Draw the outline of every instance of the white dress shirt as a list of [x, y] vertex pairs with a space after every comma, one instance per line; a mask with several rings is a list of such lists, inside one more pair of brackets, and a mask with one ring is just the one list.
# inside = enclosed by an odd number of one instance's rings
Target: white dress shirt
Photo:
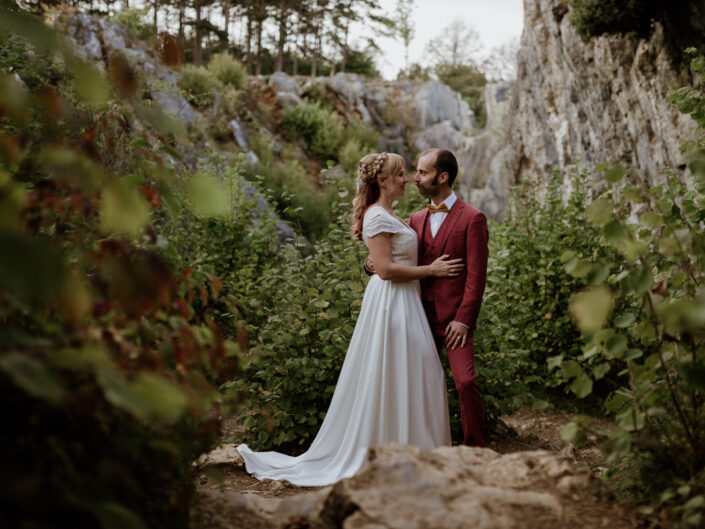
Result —
[[[430, 213], [430, 228], [432, 236], [435, 237], [441, 225], [449, 213], [445, 212], [436, 212], [434, 213]], [[449, 211], [457, 199], [457, 198], [452, 190], [451, 193], [441, 204], [433, 204], [439, 206], [444, 203]]]

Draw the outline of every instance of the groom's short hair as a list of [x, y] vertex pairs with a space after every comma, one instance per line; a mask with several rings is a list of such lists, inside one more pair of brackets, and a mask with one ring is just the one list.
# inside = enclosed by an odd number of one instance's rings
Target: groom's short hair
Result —
[[452, 187], [458, 172], [458, 165], [457, 160], [451, 151], [444, 149], [428, 149], [422, 153], [422, 156], [431, 153], [435, 153], [435, 158], [434, 165], [437, 175], [446, 172], [448, 175], [448, 181], [449, 187]]

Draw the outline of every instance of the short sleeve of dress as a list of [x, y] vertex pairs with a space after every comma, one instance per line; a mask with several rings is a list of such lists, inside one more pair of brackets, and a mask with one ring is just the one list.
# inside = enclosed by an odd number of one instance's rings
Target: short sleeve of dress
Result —
[[362, 235], [366, 238], [370, 238], [382, 233], [397, 233], [403, 230], [403, 226], [380, 207], [373, 207], [365, 215], [363, 220]]

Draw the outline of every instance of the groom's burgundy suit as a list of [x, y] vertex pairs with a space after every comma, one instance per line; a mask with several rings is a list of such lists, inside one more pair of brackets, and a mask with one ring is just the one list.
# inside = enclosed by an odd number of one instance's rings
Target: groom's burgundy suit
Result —
[[469, 328], [466, 346], [447, 350], [451, 369], [459, 396], [465, 445], [485, 446], [484, 411], [481, 395], [476, 380], [474, 365], [474, 346], [473, 335], [485, 287], [488, 253], [488, 231], [486, 217], [482, 212], [457, 198], [434, 237], [431, 232], [428, 208], [412, 215], [409, 225], [417, 232], [419, 240], [418, 265], [427, 265], [446, 253], [451, 259], [462, 258], [465, 265], [465, 273], [458, 277], [421, 279], [422, 299], [439, 352], [444, 346], [446, 328], [451, 321], [456, 321], [465, 325]]

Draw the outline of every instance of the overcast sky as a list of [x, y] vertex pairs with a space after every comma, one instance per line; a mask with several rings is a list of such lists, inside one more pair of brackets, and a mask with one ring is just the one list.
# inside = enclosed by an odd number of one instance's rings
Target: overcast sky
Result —
[[[462, 20], [473, 26], [479, 34], [483, 45], [486, 51], [521, 35], [523, 24], [523, 0], [416, 0], [413, 19], [415, 27], [415, 36], [410, 46], [409, 55], [409, 62], [423, 62], [423, 51], [429, 40], [435, 37], [447, 26], [456, 20]], [[382, 75], [387, 79], [395, 78], [399, 69], [403, 67], [404, 59], [404, 48], [402, 44], [391, 39], [381, 38], [378, 43], [383, 52], [377, 63]], [[386, 13], [393, 13], [398, 0], [379, 0], [379, 4]]]

